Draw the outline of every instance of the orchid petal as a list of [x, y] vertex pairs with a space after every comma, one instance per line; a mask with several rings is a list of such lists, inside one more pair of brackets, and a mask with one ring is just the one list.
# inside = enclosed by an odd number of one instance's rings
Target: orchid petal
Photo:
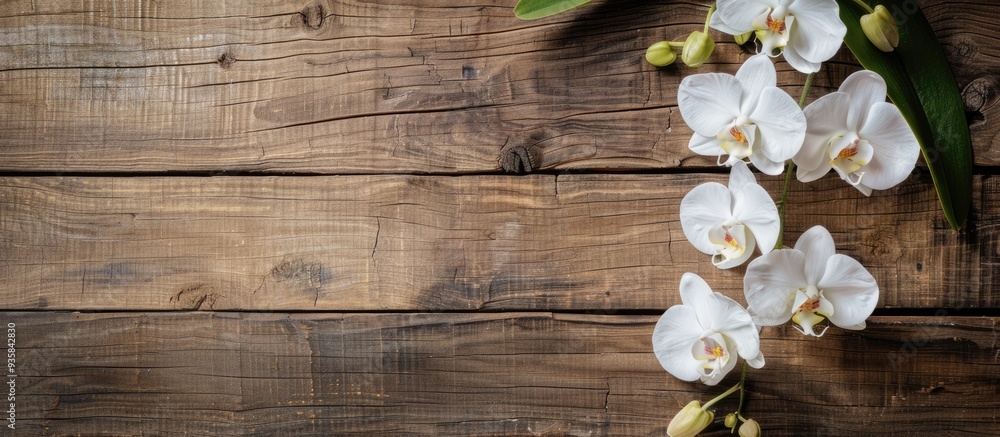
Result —
[[686, 273], [681, 277], [680, 290], [683, 305], [694, 308], [698, 324], [691, 326], [699, 327], [705, 331], [717, 332], [729, 337], [736, 343], [740, 356], [749, 357], [756, 356], [759, 351], [759, 336], [750, 316], [745, 309], [732, 299], [713, 291], [704, 279], [693, 273]]
[[[795, 18], [793, 29], [789, 29], [790, 35], [789, 48], [793, 48], [794, 53], [809, 63], [819, 63], [824, 62], [834, 56], [839, 49], [847, 32], [847, 28], [840, 19], [839, 7], [835, 1], [825, 0], [796, 0], [789, 5], [789, 11]], [[786, 58], [789, 51], [786, 47]]]
[[749, 264], [744, 279], [744, 291], [748, 306], [748, 310], [757, 326], [773, 326], [782, 324], [791, 319], [794, 299], [797, 291], [807, 286], [804, 274], [805, 256], [803, 252], [791, 248], [773, 251], [756, 259]]
[[804, 273], [807, 284], [812, 285], [816, 285], [823, 276], [827, 265], [827, 260], [835, 254], [836, 250], [835, 244], [829, 232], [822, 226], [817, 225], [812, 227], [802, 234], [796, 243], [794, 248], [804, 253], [805, 257]]
[[689, 76], [683, 79], [678, 90], [678, 107], [684, 120], [691, 129], [700, 135], [708, 137], [717, 135], [719, 131], [733, 122], [739, 115], [742, 86], [734, 76], [720, 73], [706, 73]]
[[750, 315], [745, 309], [732, 299], [719, 293], [714, 292], [710, 301], [713, 319], [709, 328], [713, 331], [721, 333], [733, 341], [740, 356], [746, 359], [756, 357], [759, 353], [759, 335]]
[[716, 136], [703, 136], [695, 132], [689, 142], [689, 149], [697, 154], [705, 156], [720, 156], [724, 151], [721, 146], [723, 141], [718, 139]]
[[840, 328], [847, 330], [862, 330], [866, 328], [866, 322], [862, 322], [856, 325], [848, 326], [840, 326]]
[[729, 189], [721, 184], [713, 182], [709, 182], [697, 186], [685, 195], [681, 202], [679, 215], [683, 231], [687, 239], [697, 249], [703, 253], [710, 255], [715, 253], [714, 245], [709, 239], [709, 230], [732, 218], [731, 211], [732, 200]]
[[802, 182], [811, 182], [819, 179], [828, 174], [832, 167], [826, 160], [825, 162], [815, 169], [811, 170], [805, 170], [801, 168], [797, 168], [797, 179]]
[[682, 275], [680, 283], [679, 289], [683, 305], [691, 307], [695, 309], [699, 323], [697, 326], [704, 330], [710, 329], [711, 321], [713, 317], [711, 300], [714, 292], [704, 279], [693, 273], [687, 272]]
[[814, 62], [806, 59], [800, 54], [798, 52], [793, 44], [790, 44], [785, 46], [783, 53], [785, 60], [791, 67], [800, 72], [806, 74], [814, 73], [818, 72], [821, 66], [821, 62]]
[[884, 102], [879, 102], [872, 107], [864, 127], [859, 135], [870, 143], [874, 150], [874, 154], [865, 171], [864, 184], [869, 187], [881, 190], [891, 188], [906, 179], [913, 170], [919, 153], [919, 145], [912, 131], [898, 109], [894, 105]]
[[730, 178], [728, 183], [728, 187], [734, 199], [734, 206], [738, 201], [738, 197], [745, 187], [752, 185], [758, 185], [754, 176], [747, 165], [743, 161], [739, 161], [733, 165], [730, 174]]
[[759, 101], [762, 93], [765, 89], [776, 87], [776, 73], [775, 68], [772, 62], [766, 55], [758, 54], [747, 59], [739, 69], [735, 76], [741, 84], [743, 92], [742, 96], [740, 109], [742, 114], [748, 114], [753, 112]]
[[654, 328], [652, 339], [654, 353], [663, 368], [672, 375], [684, 381], [695, 381], [701, 377], [700, 362], [694, 358], [690, 351], [693, 344], [700, 339], [702, 332], [698, 326], [697, 317], [694, 308], [682, 305], [675, 305], [667, 310], [660, 318]]
[[850, 94], [850, 103], [846, 125], [851, 132], [861, 132], [868, 117], [869, 112], [876, 104], [885, 102], [887, 89], [885, 81], [876, 73], [867, 70], [863, 70], [854, 73], [847, 77], [838, 90]]
[[[846, 121], [850, 103], [850, 98], [846, 93], [834, 92], [818, 99], [806, 107], [803, 111], [807, 121], [807, 128], [802, 147], [793, 158], [800, 175], [820, 168], [823, 163], [828, 163], [827, 148], [831, 139], [847, 133]], [[831, 169], [827, 168], [821, 174], [826, 174]]]
[[768, 2], [753, 1], [749, 2], [745, 0], [719, 0], [716, 2], [717, 8], [715, 15], [729, 27], [739, 32], [734, 34], [742, 33], [754, 30], [753, 22], [755, 18], [768, 12], [769, 7]]
[[799, 150], [803, 142], [806, 130], [806, 118], [802, 111], [792, 97], [779, 88], [768, 88], [761, 93], [756, 109], [749, 117], [757, 126], [760, 131], [763, 141], [763, 154], [772, 161], [782, 162], [792, 158]]
[[858, 189], [860, 191], [866, 196], [870, 196], [872, 192], [872, 188], [867, 186], [862, 183], [857, 184], [853, 186]]
[[754, 150], [749, 159], [754, 166], [762, 173], [773, 176], [781, 174], [784, 169], [784, 161], [774, 161], [765, 156], [763, 152], [759, 148]]
[[832, 323], [840, 327], [853, 327], [862, 323], [872, 314], [878, 302], [879, 290], [874, 278], [858, 261], [845, 255], [837, 254], [829, 258], [824, 274], [817, 287], [823, 290], [823, 295], [834, 306], [834, 313], [828, 317]]
[[764, 357], [761, 351], [757, 356], [746, 360], [747, 364], [752, 368], [759, 369], [763, 367], [765, 363]]
[[[777, 208], [774, 202], [764, 188], [755, 183], [745, 185], [739, 195], [734, 196], [733, 215], [734, 220], [739, 221], [749, 228], [753, 236], [760, 244], [761, 254], [768, 254], [776, 244], [780, 230], [780, 220]], [[730, 185], [732, 191], [732, 181]]]
[[722, 21], [719, 14], [713, 13], [710, 19], [709, 27], [711, 28], [730, 35], [738, 35], [742, 34], [746, 32], [746, 30], [742, 31], [738, 29], [732, 27]]

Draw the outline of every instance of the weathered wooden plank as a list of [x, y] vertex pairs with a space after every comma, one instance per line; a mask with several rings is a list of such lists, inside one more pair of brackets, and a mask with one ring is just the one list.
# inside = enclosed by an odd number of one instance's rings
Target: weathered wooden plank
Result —
[[[684, 75], [708, 71], [734, 71], [747, 54], [722, 35], [713, 63], [696, 71], [678, 66], [657, 70], [643, 62], [644, 47], [663, 38], [680, 38], [701, 27], [707, 2], [597, 2], [573, 13], [539, 22], [515, 20], [510, 0], [493, 0], [462, 8], [441, 0], [358, 2], [352, 0], [211, 2], [195, 0], [169, 2], [21, 0], [6, 2], [0, 22], [0, 154], [0, 171], [74, 171], [123, 172], [212, 171], [351, 173], [498, 172], [502, 162], [520, 157], [535, 169], [713, 167], [713, 160], [694, 156], [685, 148], [691, 133], [675, 110], [677, 85]], [[999, 116], [996, 70], [1000, 62], [994, 43], [1000, 16], [990, 3], [923, 1], [933, 24], [950, 50], [973, 120], [978, 165], [1000, 163], [1000, 124], [987, 122]], [[815, 97], [831, 90], [856, 67], [846, 52], [832, 61], [816, 80]], [[804, 77], [780, 63], [779, 82], [796, 96]]]
[[[29, 434], [136, 435], [140, 434], [313, 435], [351, 434], [476, 435], [488, 434], [633, 435], [662, 434], [669, 418], [688, 400], [713, 398], [736, 374], [716, 388], [676, 380], [661, 369], [652, 352], [650, 338], [656, 316], [604, 316], [537, 313], [475, 314], [296, 315], [220, 313], [12, 313], [3, 313], [2, 322], [16, 325], [16, 427]], [[996, 412], [1000, 407], [996, 318], [952, 317], [876, 317], [861, 333], [832, 329], [823, 339], [806, 339], [791, 328], [767, 328], [761, 345], [768, 361], [764, 369], [751, 371], [747, 414], [763, 423], [767, 435], [959, 435], [988, 432], [1000, 424]], [[718, 404], [718, 417], [737, 406], [735, 398]]]
[[[0, 298], [8, 309], [138, 310], [143, 309], [366, 310], [488, 309], [601, 310], [665, 308], [678, 301], [676, 285], [684, 271], [698, 272], [719, 290], [742, 290], [743, 270], [718, 271], [685, 240], [677, 217], [680, 199], [694, 186], [705, 181], [725, 182], [726, 175], [669, 175], [397, 176], [166, 178], [0, 178]], [[976, 178], [976, 216], [969, 232], [953, 233], [942, 218], [929, 176], [917, 174], [898, 188], [867, 198], [832, 175], [809, 186], [794, 182], [789, 196], [788, 243], [814, 224], [830, 229], [841, 251], [863, 262], [880, 282], [882, 307], [909, 308], [998, 308], [996, 233], [1000, 193], [995, 177]], [[779, 192], [779, 178], [768, 178], [763, 182], [772, 193]]]

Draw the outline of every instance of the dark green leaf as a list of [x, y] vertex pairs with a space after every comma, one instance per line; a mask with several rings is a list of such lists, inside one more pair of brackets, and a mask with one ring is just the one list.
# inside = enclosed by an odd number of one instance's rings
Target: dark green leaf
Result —
[[523, 20], [532, 20], [542, 18], [562, 12], [589, 2], [591, 0], [520, 0], [514, 10], [515, 16]]
[[913, 130], [921, 146], [925, 162], [930, 170], [943, 211], [952, 228], [958, 230], [964, 225], [971, 209], [972, 189], [972, 146], [963, 104], [958, 87], [944, 53], [926, 18], [913, 0], [888, 0], [883, 3], [892, 14], [899, 28], [899, 45], [894, 52], [885, 53], [877, 49], [866, 37], [860, 26], [860, 19], [866, 12], [851, 0], [838, 0], [842, 19], [849, 29], [844, 41], [864, 68], [877, 72], [886, 80], [890, 99], [895, 103]]

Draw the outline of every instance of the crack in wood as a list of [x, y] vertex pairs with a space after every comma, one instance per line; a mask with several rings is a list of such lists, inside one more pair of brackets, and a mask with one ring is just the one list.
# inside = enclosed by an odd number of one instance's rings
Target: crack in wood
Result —
[[377, 274], [377, 265], [376, 252], [379, 242], [380, 233], [381, 229], [381, 217], [376, 215], [376, 223], [377, 227], [373, 245], [370, 256], [372, 260], [373, 264], [373, 268], [375, 268]]

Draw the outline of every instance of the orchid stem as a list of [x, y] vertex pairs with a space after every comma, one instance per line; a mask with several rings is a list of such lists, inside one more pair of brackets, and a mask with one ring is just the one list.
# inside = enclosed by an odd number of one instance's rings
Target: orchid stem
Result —
[[807, 98], [809, 89], [810, 89], [814, 78], [817, 73], [811, 73], [807, 75], [807, 76], [805, 81], [800, 99], [798, 103], [801, 108], [805, 106], [805, 102]]
[[866, 12], [870, 14], [874, 12], [873, 8], [863, 1], [861, 0], [854, 0], [854, 2], [864, 9], [866, 10]]
[[742, 379], [741, 382], [737, 384], [723, 393], [709, 401], [705, 403], [702, 407], [703, 410], [707, 410], [709, 408], [717, 402], [732, 394], [738, 390], [742, 388]]
[[[743, 364], [740, 381], [738, 385], [740, 386], [739, 402], [738, 407], [735, 414], [741, 421], [745, 422], [747, 420], [742, 417], [742, 411], [744, 403], [745, 395], [745, 383], [748, 365], [746, 361], [744, 361]], [[732, 431], [735, 431], [738, 424], [732, 428]]]
[[708, 12], [704, 26], [703, 33], [708, 33], [710, 21], [712, 16], [716, 10], [716, 4], [713, 3]]
[[779, 234], [774, 249], [778, 250], [783, 248], [783, 241], [785, 225], [785, 216], [787, 196], [788, 191], [794, 170], [796, 166], [790, 159], [787, 163], [785, 178], [779, 202]]
[[[780, 199], [778, 204], [779, 210], [779, 234], [774, 249], [782, 249], [783, 245], [783, 241], [785, 224], [785, 216], [787, 196], [788, 191], [794, 170], [796, 166], [792, 160], [788, 160], [785, 172], [785, 178]], [[803, 88], [801, 96], [798, 103], [800, 107], [804, 107], [808, 96], [808, 93], [814, 79], [816, 73], [811, 73], [807, 75]]]

